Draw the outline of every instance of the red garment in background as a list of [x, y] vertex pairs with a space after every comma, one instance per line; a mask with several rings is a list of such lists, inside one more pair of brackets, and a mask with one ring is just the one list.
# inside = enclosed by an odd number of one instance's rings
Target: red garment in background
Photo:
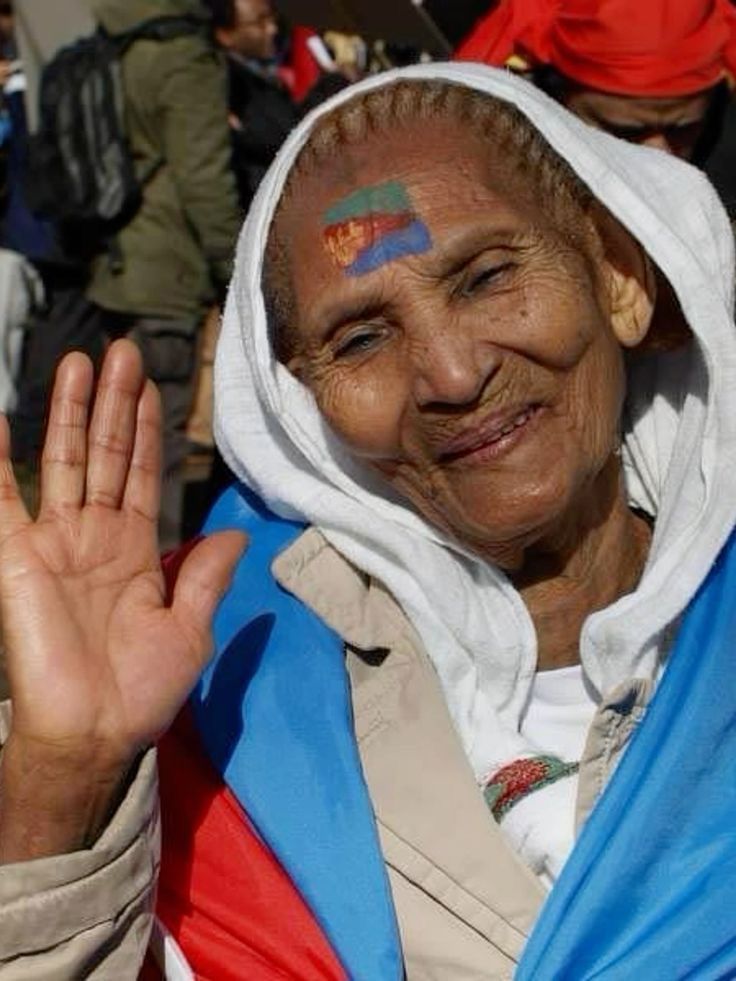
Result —
[[309, 49], [307, 43], [310, 38], [317, 35], [313, 29], [302, 26], [296, 26], [291, 31], [289, 39], [289, 47], [288, 58], [279, 66], [279, 75], [290, 91], [291, 95], [295, 102], [301, 102], [320, 78], [321, 70], [317, 62]]
[[690, 94], [714, 86], [727, 72], [736, 77], [736, 11], [729, 0], [502, 0], [478, 22], [456, 52], [455, 58], [502, 66], [514, 53], [525, 58], [533, 65], [551, 64], [564, 75], [589, 88], [617, 94], [663, 97]]

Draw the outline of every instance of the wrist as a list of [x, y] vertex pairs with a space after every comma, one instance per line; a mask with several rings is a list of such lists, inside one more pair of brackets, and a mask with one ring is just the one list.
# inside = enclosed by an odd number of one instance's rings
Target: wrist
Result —
[[90, 847], [98, 837], [123, 793], [133, 760], [122, 760], [107, 754], [97, 755], [91, 752], [73, 753], [70, 747], [61, 748], [41, 745], [10, 734], [0, 762], [0, 864], [27, 860], [71, 852]]

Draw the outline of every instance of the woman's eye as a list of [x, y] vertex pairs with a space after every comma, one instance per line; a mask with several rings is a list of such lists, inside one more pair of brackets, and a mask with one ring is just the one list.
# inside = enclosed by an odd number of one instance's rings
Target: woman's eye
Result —
[[364, 331], [345, 336], [338, 344], [335, 350], [335, 358], [342, 358], [360, 354], [370, 351], [380, 338], [381, 334], [376, 331]]
[[467, 297], [472, 295], [498, 279], [504, 273], [510, 268], [510, 264], [502, 264], [489, 267], [471, 275], [461, 289], [461, 295]]

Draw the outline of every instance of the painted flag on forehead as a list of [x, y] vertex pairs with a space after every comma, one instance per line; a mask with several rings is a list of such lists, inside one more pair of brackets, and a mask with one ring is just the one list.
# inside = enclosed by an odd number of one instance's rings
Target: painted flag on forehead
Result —
[[407, 191], [400, 181], [390, 181], [375, 186], [357, 190], [327, 209], [323, 217], [323, 240], [327, 251], [333, 260], [349, 276], [359, 276], [374, 271], [389, 262], [407, 255], [422, 253], [431, 248], [431, 238], [427, 227], [415, 211]]
[[734, 679], [736, 632], [736, 536], [735, 532], [686, 613], [660, 686], [624, 757], [588, 821], [540, 915], [515, 976], [516, 981], [551, 981], [563, 978], [610, 981], [675, 981], [686, 978], [696, 981], [736, 978], [736, 684]]

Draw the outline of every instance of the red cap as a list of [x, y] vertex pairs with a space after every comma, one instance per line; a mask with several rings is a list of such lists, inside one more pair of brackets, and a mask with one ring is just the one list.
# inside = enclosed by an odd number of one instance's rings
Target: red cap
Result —
[[550, 64], [566, 76], [587, 87], [618, 94], [637, 96], [675, 96], [692, 94], [715, 85], [726, 74], [736, 75], [736, 9], [729, 0], [503, 0], [481, 19], [456, 52], [455, 58], [502, 66], [514, 55], [523, 56], [531, 65]]

